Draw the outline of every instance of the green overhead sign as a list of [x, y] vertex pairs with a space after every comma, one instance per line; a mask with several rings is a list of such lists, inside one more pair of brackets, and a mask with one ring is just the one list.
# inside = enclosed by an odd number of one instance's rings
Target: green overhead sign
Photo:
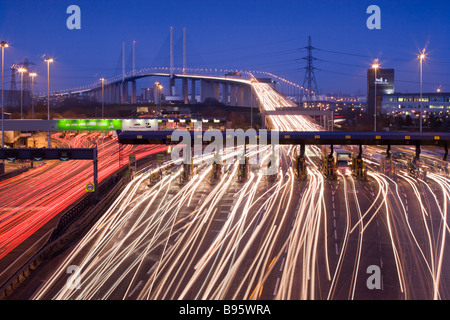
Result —
[[97, 120], [58, 120], [57, 126], [58, 130], [67, 131], [103, 131], [122, 130], [122, 120]]

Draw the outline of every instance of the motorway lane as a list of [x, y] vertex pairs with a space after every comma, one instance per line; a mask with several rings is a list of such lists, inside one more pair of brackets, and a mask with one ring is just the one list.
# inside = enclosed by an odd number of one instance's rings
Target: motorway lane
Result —
[[[0, 260], [9, 254], [19, 245], [59, 213], [82, 196], [85, 192], [84, 187], [86, 183], [92, 181], [92, 163], [88, 161], [74, 161], [65, 162], [50, 161], [34, 169], [4, 181], [0, 182], [0, 241]], [[100, 182], [119, 169], [117, 153], [118, 148], [117, 141], [111, 138], [99, 139], [94, 135], [77, 135], [72, 140], [60, 141], [74, 147], [92, 147], [94, 141], [98, 144], [99, 168], [98, 182]], [[152, 153], [163, 152], [167, 147], [156, 146], [151, 148], [127, 146], [121, 152], [123, 157], [127, 157], [132, 152], [138, 153], [137, 160]]]
[[[336, 270], [331, 283], [327, 299], [351, 300], [356, 299], [398, 299], [396, 291], [388, 290], [390, 282], [397, 280], [391, 276], [395, 273], [395, 265], [393, 269], [391, 249], [386, 241], [388, 235], [384, 227], [382, 209], [378, 210], [382, 204], [382, 195], [372, 179], [365, 182], [356, 181], [353, 177], [346, 175], [330, 185], [331, 193], [335, 192], [334, 196], [335, 210], [333, 210], [333, 236], [334, 248], [330, 248], [337, 259]], [[372, 265], [380, 267], [382, 276], [380, 280], [381, 290], [368, 290], [366, 283], [369, 276], [366, 269]], [[393, 288], [398, 288], [394, 284]]]
[[[151, 295], [162, 295], [172, 294], [167, 288], [168, 284], [163, 282], [165, 290], [161, 293], [158, 286], [161, 277], [170, 283], [173, 288], [173, 294], [186, 295], [185, 289], [180, 293], [179, 281], [172, 281], [175, 276], [167, 279], [169, 272], [164, 271], [167, 267], [169, 270], [174, 267], [176, 263], [190, 263], [190, 257], [199, 254], [202, 256], [210, 250], [220, 252], [218, 248], [235, 253], [237, 247], [240, 243], [240, 236], [242, 232], [252, 226], [243, 224], [245, 220], [238, 216], [240, 205], [251, 205], [248, 201], [248, 195], [253, 193], [255, 189], [246, 190], [251, 186], [250, 182], [244, 183], [246, 188], [242, 188], [242, 184], [234, 181], [236, 170], [234, 169], [233, 175], [227, 175], [215, 186], [209, 185], [209, 182], [205, 182], [206, 187], [201, 188], [194, 184], [187, 187], [180, 187], [182, 191], [175, 195], [179, 200], [176, 204], [176, 211], [183, 209], [185, 213], [178, 212], [179, 221], [172, 218], [167, 218], [173, 223], [159, 223], [160, 226], [164, 226], [163, 230], [159, 228], [158, 237], [151, 238], [153, 234], [149, 234], [150, 238], [146, 239], [152, 243], [152, 247], [146, 247], [148, 251], [154, 252], [156, 249], [155, 244], [160, 244], [165, 243], [164, 248], [177, 247], [180, 253], [173, 258], [171, 252], [178, 252], [172, 249], [164, 252], [168, 252], [166, 257], [161, 257], [159, 263], [153, 265], [153, 274], [154, 278], [145, 279], [145, 283], [141, 282], [137, 276], [139, 270], [133, 270], [137, 283], [131, 283], [125, 287], [131, 288], [133, 293], [140, 289], [139, 297], [145, 297]], [[239, 196], [230, 219], [225, 216], [230, 210], [232, 205], [231, 201], [224, 196], [229, 188], [235, 191], [240, 189], [242, 192]], [[188, 200], [194, 195], [190, 190], [199, 191], [204, 191], [209, 190], [209, 193], [200, 193], [200, 200], [203, 196], [203, 201], [196, 206], [197, 208], [190, 208], [190, 204], [185, 205]], [[175, 230], [179, 230], [181, 223], [187, 223], [186, 229], [181, 235], [174, 244], [168, 240], [175, 236]], [[143, 265], [142, 261], [137, 262], [137, 260], [127, 257], [128, 266], [137, 263], [142, 266], [140, 270], [150, 270], [152, 266]], [[99, 297], [97, 291], [89, 293], [87, 288], [85, 293], [77, 293], [77, 295], [86, 294], [90, 297]], [[125, 286], [122, 286], [116, 287], [123, 299], [127, 297], [126, 292], [123, 292]], [[201, 241], [208, 250], [200, 252], [201, 248], [197, 245], [197, 241]], [[199, 284], [189, 281], [185, 287], [194, 287]], [[223, 269], [227, 264], [227, 262], [221, 261], [216, 261]], [[111, 261], [117, 261], [118, 257], [115, 255], [107, 259]], [[119, 252], [132, 254], [131, 253], [127, 247]], [[206, 262], [202, 266], [202, 271], [209, 270]], [[226, 244], [221, 241], [230, 239], [234, 241]], [[251, 221], [257, 221], [258, 214], [252, 217]], [[164, 202], [168, 204], [172, 201], [164, 197]], [[185, 239], [189, 239], [188, 246], [183, 245]], [[202, 293], [195, 290], [191, 293], [196, 295]], [[195, 266], [188, 271], [196, 273]], [[208, 262], [215, 261], [209, 258], [214, 255], [208, 255]], [[69, 297], [70, 293], [64, 293], [62, 297]], [[81, 255], [84, 249], [80, 249], [76, 251]], [[189, 279], [188, 274], [179, 276]], [[207, 228], [208, 232], [203, 232], [202, 228]], [[128, 234], [132, 234], [129, 230], [124, 232]], [[220, 277], [220, 274], [215, 274], [214, 277]], [[133, 286], [143, 286], [137, 289]], [[169, 233], [167, 226], [171, 226]], [[89, 268], [97, 268], [94, 266], [89, 266]], [[195, 180], [188, 182], [193, 184]], [[132, 271], [126, 267], [129, 273]], [[165, 239], [163, 236], [168, 232]], [[95, 273], [98, 274], [98, 270], [96, 269]], [[122, 259], [120, 263], [125, 263]], [[114, 232], [120, 232], [115, 229]], [[59, 269], [62, 272], [64, 268]]]
[[[159, 245], [147, 248], [144, 256], [140, 250], [131, 251], [128, 242], [122, 245], [127, 248], [106, 259], [112, 263], [102, 267], [109, 279], [103, 278], [101, 284], [88, 282], [88, 278], [83, 292], [65, 292], [54, 298], [111, 299], [115, 298], [128, 299], [271, 299], [275, 298], [286, 299], [316, 298], [317, 291], [321, 299], [325, 297], [331, 274], [329, 270], [316, 277], [316, 265], [328, 265], [325, 244], [324, 223], [329, 225], [331, 221], [325, 207], [314, 205], [315, 201], [309, 201], [312, 194], [320, 200], [321, 194], [317, 185], [300, 182], [303, 188], [298, 185], [290, 174], [279, 175], [278, 180], [271, 182], [259, 180], [254, 184], [254, 177], [244, 184], [233, 181], [222, 192], [222, 197], [217, 202], [211, 196], [212, 187], [206, 182], [196, 195], [201, 203], [201, 208], [184, 206], [182, 202], [177, 204], [177, 208], [183, 208], [184, 214], [179, 215], [180, 221], [192, 217], [185, 229], [177, 222], [169, 233], [167, 229], [160, 230], [157, 238], [153, 232], [147, 240]], [[67, 280], [67, 265], [80, 263], [84, 259], [80, 258], [69, 261], [59, 269], [59, 277]], [[86, 251], [95, 252], [97, 261], [104, 261], [100, 253], [88, 248], [99, 248], [90, 243], [77, 252], [84, 256]], [[108, 254], [117, 246], [117, 239], [110, 238], [104, 248]], [[97, 267], [89, 266], [90, 271], [82, 274], [84, 279], [91, 273], [99, 275]], [[293, 201], [294, 191], [311, 193]], [[131, 234], [129, 230], [116, 228], [112, 232]], [[324, 183], [320, 173], [316, 173], [317, 183]], [[55, 294], [53, 283], [47, 290]], [[141, 259], [137, 257], [148, 257], [150, 252], [152, 259]], [[165, 249], [170, 248], [170, 252], [160, 248], [163, 243]], [[318, 290], [316, 283], [323, 284]], [[207, 198], [212, 206], [207, 206]], [[169, 225], [160, 221], [159, 225]], [[51, 297], [51, 294], [38, 297]], [[269, 189], [271, 197], [266, 196]], [[139, 266], [140, 271], [132, 268]], [[251, 199], [258, 199], [253, 204]], [[93, 293], [90, 288], [96, 288]], [[323, 201], [329, 202], [332, 198]]]
[[[123, 244], [126, 248], [105, 259], [98, 255], [98, 245], [86, 244], [84, 249], [77, 250], [79, 257], [67, 260], [47, 283], [46, 293], [34, 298], [76, 299], [334, 299], [432, 299], [435, 291], [435, 278], [439, 275], [438, 298], [448, 297], [448, 273], [442, 271], [449, 254], [440, 256], [443, 226], [441, 213], [435, 213], [438, 204], [444, 214], [446, 191], [437, 192], [438, 184], [429, 182], [431, 190], [419, 196], [429, 198], [426, 210], [434, 214], [430, 224], [424, 224], [420, 204], [413, 186], [404, 177], [392, 181], [374, 171], [367, 182], [356, 181], [350, 176], [340, 176], [338, 181], [322, 181], [321, 173], [316, 176], [311, 162], [308, 181], [291, 180], [287, 169], [289, 163], [285, 157], [280, 166], [284, 173], [276, 181], [256, 180], [254, 176], [248, 183], [233, 181], [225, 188], [203, 179], [197, 186], [195, 179], [183, 192], [183, 185], [172, 184], [169, 189], [162, 188], [159, 192], [170, 196], [155, 198], [150, 211], [164, 213], [152, 221], [157, 224], [138, 250], [132, 251], [130, 245], [138, 236], [132, 236]], [[72, 264], [80, 265], [86, 257], [86, 251], [99, 261], [110, 261], [103, 268], [105, 278], [94, 283], [87, 282], [91, 273], [99, 276], [98, 269], [89, 266], [89, 271], [82, 274], [84, 293], [68, 290], [56, 295], [68, 280], [67, 267]], [[381, 268], [381, 289], [368, 290], [366, 282], [370, 275], [366, 269], [373, 264]], [[142, 203], [139, 209], [133, 211], [135, 220], [123, 224], [132, 226], [137, 219], [142, 219]], [[117, 248], [118, 238], [106, 245], [104, 251], [109, 254]], [[123, 235], [129, 233], [126, 228], [111, 228], [110, 232]], [[321, 196], [317, 183], [323, 183], [323, 207], [317, 206]], [[149, 191], [145, 183], [139, 187], [142, 195]], [[161, 201], [167, 204], [169, 210], [161, 211]], [[430, 246], [428, 234], [433, 235]], [[175, 203], [170, 198], [179, 198]]]

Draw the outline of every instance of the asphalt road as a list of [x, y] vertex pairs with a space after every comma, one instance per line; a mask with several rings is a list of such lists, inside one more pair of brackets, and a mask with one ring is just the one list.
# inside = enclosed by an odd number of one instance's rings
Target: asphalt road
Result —
[[[283, 300], [316, 299], [350, 300], [448, 299], [450, 279], [447, 270], [449, 255], [445, 248], [447, 237], [448, 178], [430, 172], [426, 181], [415, 178], [402, 171], [393, 179], [371, 170], [367, 181], [360, 181], [349, 175], [340, 175], [337, 180], [327, 181], [314, 167], [318, 158], [310, 158], [308, 180], [298, 181], [291, 171], [290, 150], [283, 150], [277, 179], [259, 175], [255, 169], [246, 181], [238, 181], [233, 167], [218, 180], [210, 182], [211, 166], [199, 166], [192, 180], [180, 182], [178, 166], [172, 167], [160, 182], [150, 183], [150, 172], [137, 176], [124, 193], [82, 241], [32, 276], [23, 290], [18, 290], [12, 299], [150, 299], [157, 300], [180, 299], [279, 299]], [[68, 271], [70, 266], [76, 266], [81, 273], [76, 278]], [[79, 281], [79, 289], [72, 288]]]

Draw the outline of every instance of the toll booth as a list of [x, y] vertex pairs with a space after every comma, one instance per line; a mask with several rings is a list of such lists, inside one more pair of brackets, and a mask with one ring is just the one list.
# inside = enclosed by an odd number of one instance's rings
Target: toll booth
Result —
[[188, 180], [190, 180], [194, 173], [194, 167], [192, 164], [182, 163], [182, 171], [180, 177], [180, 182], [190, 181]]
[[238, 181], [243, 181], [248, 179], [249, 173], [249, 159], [246, 155], [245, 157], [239, 161], [238, 168]]
[[328, 154], [330, 155], [325, 155], [323, 159], [323, 173], [326, 178], [336, 180], [337, 178], [336, 167], [334, 158], [332, 154]]
[[424, 165], [419, 165], [418, 168], [419, 168], [418, 173], [418, 178], [419, 178], [425, 181], [426, 183], [427, 179], [427, 173], [428, 171], [426, 166]]
[[162, 178], [162, 172], [158, 165], [155, 164], [152, 169], [152, 171], [150, 175], [150, 184], [155, 183], [161, 180]]
[[293, 164], [294, 166], [294, 171], [298, 180], [302, 180], [306, 179], [307, 175], [307, 166], [305, 158], [300, 155], [296, 156], [295, 156]]
[[223, 167], [221, 163], [219, 163], [213, 162], [212, 164], [211, 177], [210, 181], [215, 181], [221, 179], [221, 178], [223, 174]]
[[417, 170], [417, 163], [415, 157], [412, 156], [407, 159], [407, 169], [409, 174], [415, 175]]
[[381, 158], [380, 167], [380, 172], [391, 178], [395, 178], [396, 172], [396, 168], [395, 163], [391, 157], [383, 157]]
[[352, 160], [352, 174], [358, 179], [363, 180], [367, 180], [367, 170], [366, 165], [364, 161], [360, 155], [353, 155]]
[[186, 158], [186, 161], [183, 161], [182, 166], [182, 171], [180, 177], [180, 183], [187, 181], [189, 181], [194, 174], [194, 168], [192, 150], [191, 151], [190, 160], [189, 162]]
[[407, 167], [408, 173], [412, 175], [425, 181], [427, 180], [427, 174], [428, 170], [426, 166], [422, 163], [416, 160], [417, 159], [413, 156], [414, 157], [409, 158], [407, 162]]

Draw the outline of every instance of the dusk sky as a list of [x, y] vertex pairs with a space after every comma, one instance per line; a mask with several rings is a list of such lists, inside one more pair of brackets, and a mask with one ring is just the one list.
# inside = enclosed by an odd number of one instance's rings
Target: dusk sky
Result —
[[[304, 79], [306, 62], [302, 59], [307, 53], [304, 48], [310, 35], [314, 48], [316, 80], [321, 94], [333, 93], [366, 94], [366, 73], [374, 58], [379, 58], [382, 67], [395, 69], [396, 92], [418, 92], [420, 87], [417, 53], [426, 46], [428, 57], [424, 65], [424, 91], [435, 91], [440, 85], [443, 91], [450, 91], [450, 1], [374, 1], [356, 0], [328, 1], [248, 0], [242, 1], [188, 0], [180, 1], [48, 0], [39, 1], [25, 0], [0, 0], [0, 39], [8, 42], [11, 47], [5, 52], [6, 68], [27, 58], [34, 63], [33, 70], [39, 74], [38, 90], [46, 90], [46, 67], [42, 56], [46, 54], [55, 58], [55, 62], [51, 67], [51, 90], [68, 89], [97, 82], [100, 77], [108, 78], [120, 74], [122, 42], [126, 42], [127, 71], [131, 68], [131, 55], [132, 41], [136, 41], [136, 67], [169, 66], [169, 28], [173, 26], [177, 44], [175, 66], [182, 67], [181, 39], [183, 27], [188, 29], [188, 67], [228, 68], [271, 72], [301, 85]], [[74, 4], [81, 8], [81, 30], [70, 30], [66, 27], [67, 7]], [[365, 24], [369, 16], [366, 12], [368, 5], [378, 5], [381, 10], [381, 30], [369, 30]], [[5, 89], [9, 89], [10, 71], [6, 70]], [[140, 80], [139, 86], [150, 86], [150, 80]]]

